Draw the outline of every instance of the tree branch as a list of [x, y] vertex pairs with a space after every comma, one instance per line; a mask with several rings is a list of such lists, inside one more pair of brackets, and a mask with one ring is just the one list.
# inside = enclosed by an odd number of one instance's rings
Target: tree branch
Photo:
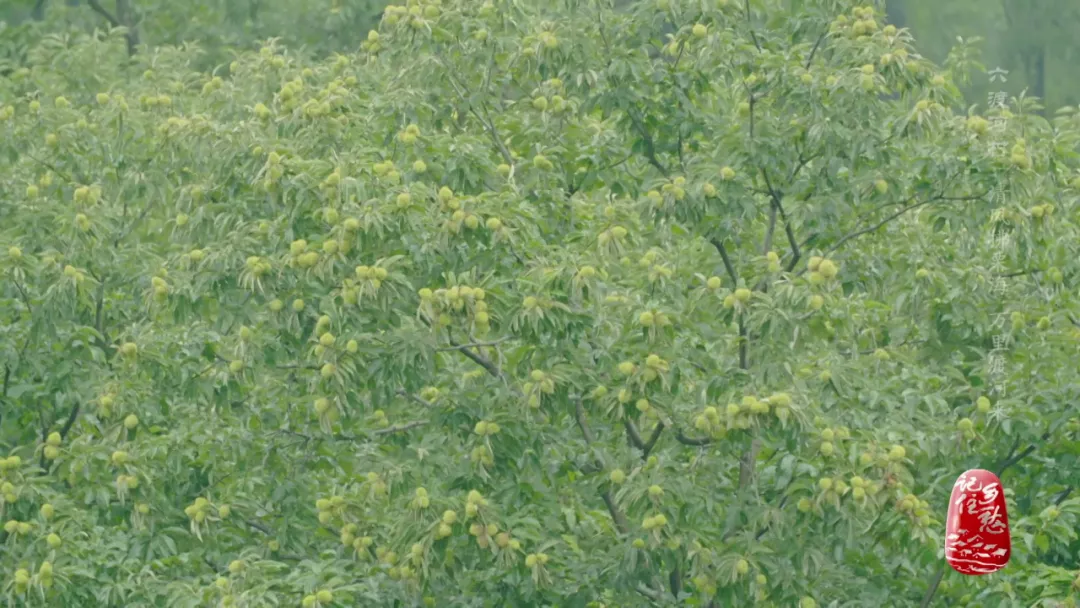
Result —
[[766, 184], [768, 194], [770, 198], [770, 205], [769, 224], [766, 232], [762, 255], [767, 255], [772, 246], [772, 240], [775, 229], [778, 209], [778, 203], [781, 197], [780, 193], [774, 188], [769, 177], [767, 169], [762, 168], [762, 175]]
[[136, 218], [118, 235], [114, 241], [114, 248], [118, 246], [121, 241], [128, 236], [138, 223], [147, 216], [147, 215], [154, 205], [147, 205], [137, 218]]
[[[766, 182], [767, 192], [770, 197], [773, 208], [770, 220], [770, 226], [775, 222], [775, 215], [778, 211], [781, 219], [784, 224], [786, 235], [793, 255], [792, 259], [788, 264], [787, 271], [790, 272], [801, 258], [801, 253], [790, 222], [782, 205], [782, 195], [772, 185], [767, 170], [762, 169], [763, 176]], [[800, 159], [800, 163], [793, 171], [789, 182], [793, 180], [798, 171], [813, 157], [808, 157], [806, 160]], [[764, 254], [768, 253], [767, 247]]]
[[16, 279], [12, 279], [13, 284], [15, 285], [20, 294], [22, 300], [27, 308], [29, 314], [33, 315], [33, 308], [28, 294], [22, 285], [21, 282]]
[[927, 608], [929, 605], [938, 587], [945, 572], [946, 565], [942, 564], [939, 568], [929, 588], [920, 605], [920, 608]]
[[111, 361], [112, 357], [115, 352], [115, 346], [111, 345], [104, 324], [104, 310], [105, 276], [98, 277], [88, 268], [91, 274], [98, 283], [95, 306], [95, 327], [98, 333], [98, 346], [106, 356], [106, 364], [111, 368], [112, 364]]
[[1024, 270], [1010, 273], [1000, 274], [995, 274], [994, 276], [1005, 278], [1013, 278], [1026, 275], [1033, 274], [1037, 274], [1041, 272], [1041, 269], [1028, 269]]
[[446, 351], [459, 350], [465, 348], [487, 347], [496, 345], [511, 339], [510, 337], [504, 337], [497, 340], [486, 342], [474, 342], [465, 344], [455, 345], [448, 347], [440, 347], [435, 350], [439, 351]]
[[433, 408], [434, 404], [427, 401], [417, 396], [407, 392], [404, 390], [398, 390], [397, 394], [417, 403], [427, 408]]
[[743, 456], [740, 468], [739, 489], [747, 487], [753, 481], [757, 456], [761, 446], [761, 442], [759, 438], [755, 437], [751, 440], [751, 445]]
[[250, 519], [244, 519], [244, 523], [268, 536], [272, 534], [272, 530], [268, 527], [260, 523]]
[[80, 403], [77, 402], [73, 404], [68, 417], [60, 431], [60, 434], [62, 438], [66, 439], [69, 433], [76, 421], [80, 410]]
[[749, 340], [748, 331], [740, 315], [738, 323], [739, 331], [739, 363], [740, 369], [745, 370], [749, 369], [748, 350]]
[[[629, 529], [628, 523], [625, 516], [618, 507], [613, 498], [610, 491], [605, 488], [601, 493], [601, 497], [605, 503], [618, 531], [622, 534], [627, 534]], [[594, 436], [588, 425], [580, 396], [575, 399], [575, 413], [577, 423], [587, 444], [591, 446], [594, 441]]]
[[848, 241], [869, 233], [876, 231], [891, 221], [911, 210], [933, 202], [936, 199], [928, 199], [928, 200], [906, 206], [901, 209], [880, 222], [870, 227], [855, 231], [844, 236], [825, 252], [824, 257], [835, 251]]
[[637, 427], [629, 418], [624, 418], [624, 423], [630, 443], [636, 448], [642, 452], [642, 459], [646, 459], [658, 440], [664, 428], [664, 422], [658, 422], [648, 441], [643, 440]]
[[644, 452], [646, 456], [650, 453], [655, 446], [666, 425], [659, 421], [652, 434], [646, 443], [644, 448]]
[[658, 159], [656, 155], [654, 140], [639, 117], [630, 109], [627, 109], [627, 114], [643, 139], [645, 146], [645, 155], [647, 160], [666, 177], [670, 175], [668, 170]]
[[[41, 427], [41, 440], [44, 445], [46, 443], [49, 433], [50, 424], [45, 422], [44, 413], [44, 408], [38, 399], [38, 416]], [[44, 451], [43, 449], [40, 458], [39, 465], [42, 470], [42, 475], [47, 475], [50, 471], [51, 467], [45, 457]]]
[[497, 150], [507, 164], [513, 166], [514, 162], [513, 157], [500, 138], [497, 129], [491, 117], [486, 104], [480, 102], [484, 115], [477, 112], [473, 104], [468, 101], [465, 95], [463, 86], [459, 85], [453, 76], [453, 70], [440, 57], [435, 58], [443, 67], [450, 83], [458, 97], [460, 102], [466, 104], [469, 112], [478, 120], [485, 129], [492, 140]]
[[[738, 276], [728, 253], [722, 241], [715, 237], [709, 240], [721, 255], [724, 265], [732, 281], [734, 286], [738, 286]], [[744, 370], [748, 369], [749, 364], [748, 357], [748, 337], [745, 325], [740, 317], [738, 321], [739, 331], [740, 336], [739, 343], [739, 354], [740, 368]]]
[[[5, 363], [4, 368], [4, 376], [3, 378], [2, 389], [0, 389], [0, 399], [4, 399], [6, 400], [11, 373], [11, 369], [9, 364]], [[2, 412], [0, 412], [0, 416], [2, 416]]]
[[[766, 245], [763, 255], [767, 254], [771, 244], [771, 240], [777, 213], [779, 213], [785, 229], [785, 233], [792, 253], [792, 258], [788, 263], [786, 270], [790, 272], [801, 258], [800, 249], [789, 220], [782, 206], [782, 194], [772, 186], [767, 170], [762, 169], [762, 173], [766, 183], [767, 191], [771, 201], [770, 224], [766, 239]], [[793, 172], [791, 180], [805, 162], [800, 160], [800, 164]]]
[[808, 156], [804, 157], [800, 155], [799, 161], [796, 166], [793, 170], [787, 181], [789, 186], [794, 180], [803, 167], [820, 155], [821, 154], [815, 154]]
[[[761, 528], [755, 535], [755, 541], [759, 541], [768, 531], [770, 528], [769, 524]], [[777, 508], [782, 509], [790, 496], [786, 495], [782, 497], [782, 498]]]
[[703, 446], [711, 444], [714, 441], [710, 438], [694, 438], [687, 436], [681, 429], [677, 428], [675, 429], [676, 435], [676, 439], [681, 443], [685, 445], [696, 446]]
[[777, 219], [777, 208], [774, 202], [770, 201], [769, 218], [763, 245], [763, 251], [762, 255], [767, 255], [772, 246], [772, 241]]
[[777, 209], [780, 213], [785, 228], [785, 232], [792, 252], [792, 259], [787, 263], [786, 271], [789, 272], [794, 269], [801, 257], [801, 251], [794, 235], [793, 230], [784, 210], [780, 202], [776, 202]]
[[32, 18], [38, 21], [43, 20], [45, 15], [45, 7], [47, 0], [36, 0], [35, 4], [32, 10]]
[[[996, 473], [999, 478], [1009, 467], [1010, 467], [1016, 464], [1021, 460], [1029, 455], [1037, 449], [1037, 445], [1033, 443], [1014, 456], [1010, 451], [1010, 455], [1000, 464]], [[1046, 441], [1052, 433], [1049, 429], [1040, 438], [1041, 441]]]
[[807, 59], [805, 67], [808, 70], [815, 55], [821, 44], [824, 40], [827, 34], [827, 30], [819, 36], [812, 49]]
[[981, 199], [986, 193], [968, 197], [952, 197], [936, 196], [923, 201], [906, 206], [871, 227], [855, 231], [844, 236], [824, 253], [825, 256], [835, 251], [848, 241], [863, 235], [876, 231], [891, 221], [911, 210], [935, 202], [942, 200], [952, 200], [956, 201], [975, 200]]
[[576, 421], [587, 444], [592, 445], [595, 439], [593, 434], [585, 418], [585, 414], [580, 397], [575, 400], [575, 409]]
[[1055, 505], [1059, 505], [1066, 500], [1073, 490], [1073, 486], [1069, 486], [1060, 493], [1053, 503]]
[[663, 593], [650, 588], [643, 583], [639, 583], [635, 588], [635, 591], [649, 599], [659, 603], [663, 601]]
[[99, 0], [87, 0], [87, 3], [90, 8], [105, 18], [113, 28], [122, 27], [123, 25], [119, 20], [100, 4]]
[[636, 426], [628, 417], [624, 417], [623, 421], [626, 429], [629, 441], [632, 446], [642, 451], [644, 451], [645, 444]]
[[673, 597], [677, 599], [682, 591], [682, 573], [680, 565], [676, 564], [673, 568], [669, 576], [670, 589]]
[[627, 520], [615, 502], [610, 490], [604, 489], [599, 493], [613, 519], [617, 530], [622, 534], [627, 534], [629, 529]]
[[485, 369], [491, 375], [500, 379], [505, 379], [501, 370], [489, 359], [473, 351], [466, 345], [457, 344], [452, 338], [449, 341], [454, 350], [458, 350], [467, 357]]
[[139, 38], [137, 30], [131, 18], [131, 7], [128, 0], [116, 0], [116, 8], [117, 12], [115, 16], [102, 6], [98, 0], [86, 0], [89, 7], [107, 20], [112, 28], [126, 28], [125, 36], [129, 56], [134, 55], [139, 42]]
[[428, 424], [429, 421], [425, 420], [419, 420], [411, 422], [397, 425], [382, 429], [377, 430], [371, 433], [372, 435], [377, 436], [387, 435], [405, 431]]
[[745, 0], [744, 4], [747, 22], [751, 37], [758, 51], [762, 51], [762, 47], [759, 41], [753, 28], [750, 9], [749, 0]]
[[[503, 141], [499, 137], [497, 129], [488, 109], [487, 104], [481, 102], [481, 107], [484, 111], [484, 115], [486, 119], [486, 124], [490, 135], [497, 149], [504, 160], [508, 165], [513, 165], [513, 158]], [[475, 116], [475, 111], [470, 108]]]
[[715, 247], [721, 256], [726, 270], [734, 285], [737, 285], [738, 277], [731, 260], [722, 240], [715, 238], [710, 239], [710, 243]]

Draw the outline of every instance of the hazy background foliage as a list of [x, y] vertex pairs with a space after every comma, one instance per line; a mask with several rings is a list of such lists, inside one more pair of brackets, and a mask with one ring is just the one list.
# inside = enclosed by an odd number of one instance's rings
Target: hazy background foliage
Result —
[[999, 67], [1009, 71], [1006, 82], [990, 82], [989, 76], [976, 77], [963, 88], [969, 102], [985, 106], [988, 92], [1005, 91], [1017, 96], [1026, 89], [1029, 96], [1040, 97], [1051, 112], [1063, 106], [1076, 106], [1080, 101], [1080, 49], [1076, 36], [1080, 28], [1080, 3], [1072, 0], [892, 0], [887, 3], [890, 24], [911, 29], [923, 54], [937, 62], [943, 62], [961, 35], [966, 40], [979, 37], [980, 62], [989, 70]]
[[[334, 52], [355, 51], [370, 29], [376, 25], [386, 2], [382, 0], [186, 0], [178, 2], [166, 0], [135, 0], [132, 4], [141, 41], [153, 45], [195, 45], [207, 52], [202, 63], [207, 67], [231, 60], [229, 49], [251, 49], [270, 37], [277, 37], [291, 52], [322, 56]], [[85, 0], [46, 0], [35, 15], [35, 9], [41, 0], [4, 0], [0, 5], [0, 22], [7, 22], [7, 28], [0, 27], [0, 67], [26, 49], [30, 41], [43, 34], [90, 30], [107, 26], [106, 18], [91, 8]], [[114, 16], [116, 12], [113, 0], [102, 0], [101, 5]]]
[[[924, 55], [942, 64], [961, 36], [966, 40], [978, 38], [979, 61], [989, 70], [998, 67], [1008, 70], [1007, 83], [991, 83], [987, 76], [977, 76], [962, 86], [969, 103], [985, 104], [989, 92], [1004, 90], [1015, 96], [1023, 92], [1043, 98], [1049, 110], [1080, 104], [1080, 47], [1074, 33], [1080, 30], [1080, 2], [1065, 0], [892, 0], [886, 3], [890, 23], [911, 29]], [[387, 4], [384, 0], [188, 0], [181, 2], [158, 0], [135, 0], [140, 37], [148, 44], [194, 44], [207, 52], [202, 63], [208, 67], [230, 60], [229, 48], [248, 48], [268, 38], [277, 36], [291, 52], [306, 52], [317, 55], [355, 50]], [[6, 0], [0, 3], [0, 21], [8, 25], [0, 34], [0, 69], [42, 32], [84, 31], [105, 25], [105, 19], [80, 0]], [[35, 8], [40, 2], [42, 16], [35, 22]], [[112, 0], [105, 0], [106, 9], [113, 10]]]

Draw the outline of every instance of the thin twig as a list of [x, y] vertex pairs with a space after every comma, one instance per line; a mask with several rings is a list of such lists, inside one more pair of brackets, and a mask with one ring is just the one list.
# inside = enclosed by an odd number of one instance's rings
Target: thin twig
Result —
[[514, 161], [512, 156], [500, 138], [496, 127], [488, 109], [486, 104], [482, 101], [480, 103], [481, 108], [484, 112], [483, 116], [476, 110], [472, 103], [469, 103], [463, 91], [464, 87], [458, 84], [454, 78], [450, 67], [440, 58], [436, 56], [436, 60], [443, 65], [451, 85], [461, 102], [467, 104], [468, 111], [476, 117], [484, 127], [502, 157], [507, 164], [513, 165]]
[[428, 424], [429, 421], [425, 420], [419, 420], [411, 422], [397, 425], [382, 429], [377, 430], [371, 433], [373, 436], [379, 436], [397, 433], [405, 431]]
[[638, 131], [642, 138], [645, 145], [645, 155], [648, 162], [661, 172], [666, 177], [670, 176], [668, 169], [659, 161], [656, 155], [655, 144], [653, 139], [640, 118], [629, 108], [626, 113], [631, 119], [634, 126]]
[[876, 224], [867, 228], [855, 231], [844, 236], [825, 252], [825, 256], [835, 251], [844, 244], [849, 241], [862, 235], [876, 231], [891, 221], [913, 209], [921, 207], [931, 203], [943, 200], [966, 201], [981, 199], [986, 193], [968, 197], [950, 197], [936, 196], [923, 201], [906, 206]]
[[76, 182], [81, 183], [85, 181], [84, 179], [75, 180], [66, 172], [59, 169], [49, 162], [42, 160], [27, 152], [23, 152], [24, 155], [49, 169], [54, 173], [60, 176], [69, 182]]
[[1074, 488], [1070, 484], [1066, 489], [1062, 491], [1054, 501], [1053, 505], [1059, 505], [1067, 499], [1072, 492]]
[[812, 49], [808, 57], [806, 62], [805, 69], [809, 69], [814, 56], [827, 35], [827, 30], [819, 36]]
[[250, 519], [244, 519], [244, 523], [268, 536], [272, 534], [272, 530], [268, 527], [260, 523]]
[[474, 342], [465, 344], [455, 345], [448, 347], [439, 347], [435, 350], [442, 351], [449, 351], [458, 350], [465, 348], [487, 347], [496, 345], [511, 339], [511, 337], [504, 337], [497, 340], [488, 342]]
[[770, 200], [769, 218], [763, 245], [763, 251], [762, 255], [767, 255], [772, 246], [772, 240], [776, 225], [778, 212], [777, 206]]
[[24, 303], [27, 308], [28, 313], [33, 314], [33, 308], [28, 294], [22, 285], [21, 282], [14, 278], [12, 281], [16, 287], [19, 292], [22, 299]]
[[941, 565], [938, 570], [923, 600], [920, 605], [920, 608], [927, 608], [929, 605], [938, 587], [945, 572], [945, 565]]
[[1037, 274], [1043, 271], [1040, 269], [1027, 269], [1025, 270], [1003, 274], [996, 274], [993, 276], [1004, 278], [1013, 278], [1026, 275], [1033, 274]]
[[749, 0], [745, 0], [744, 4], [746, 16], [747, 23], [750, 31], [751, 37], [758, 51], [762, 51], [762, 47], [754, 31], [752, 22], [750, 9]]
[[396, 392], [399, 395], [407, 398], [425, 407], [430, 409], [435, 407], [433, 403], [427, 401], [415, 395], [404, 390], [400, 390]]

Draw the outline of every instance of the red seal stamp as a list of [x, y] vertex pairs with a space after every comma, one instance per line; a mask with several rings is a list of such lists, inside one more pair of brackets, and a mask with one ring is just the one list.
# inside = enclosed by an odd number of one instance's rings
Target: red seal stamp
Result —
[[1011, 542], [1004, 491], [999, 478], [990, 471], [975, 469], [963, 473], [957, 480], [952, 491], [947, 518], [945, 548], [945, 557], [950, 566], [958, 572], [968, 575], [981, 575], [995, 572], [1003, 568], [1009, 560], [1011, 553]]

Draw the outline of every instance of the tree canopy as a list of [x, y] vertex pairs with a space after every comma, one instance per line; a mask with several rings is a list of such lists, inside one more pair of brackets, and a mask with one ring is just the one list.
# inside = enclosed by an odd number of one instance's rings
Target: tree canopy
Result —
[[[971, 66], [960, 52], [942, 68], [922, 57], [908, 31], [884, 24], [881, 9], [842, 0], [414, 1], [389, 7], [357, 51], [312, 60], [275, 41], [207, 71], [194, 48], [147, 46], [130, 55], [124, 34], [48, 36], [32, 45], [0, 82], [0, 346], [2, 590], [11, 606], [609, 606], [1076, 606], [1080, 424], [1074, 361], [1080, 341], [1077, 114], [1069, 108], [1048, 119], [1033, 114], [1030, 97], [965, 109], [956, 83]], [[955, 478], [972, 467], [999, 472], [1007, 493], [1013, 560], [1000, 574], [968, 578], [947, 569], [941, 553], [947, 503]]]

